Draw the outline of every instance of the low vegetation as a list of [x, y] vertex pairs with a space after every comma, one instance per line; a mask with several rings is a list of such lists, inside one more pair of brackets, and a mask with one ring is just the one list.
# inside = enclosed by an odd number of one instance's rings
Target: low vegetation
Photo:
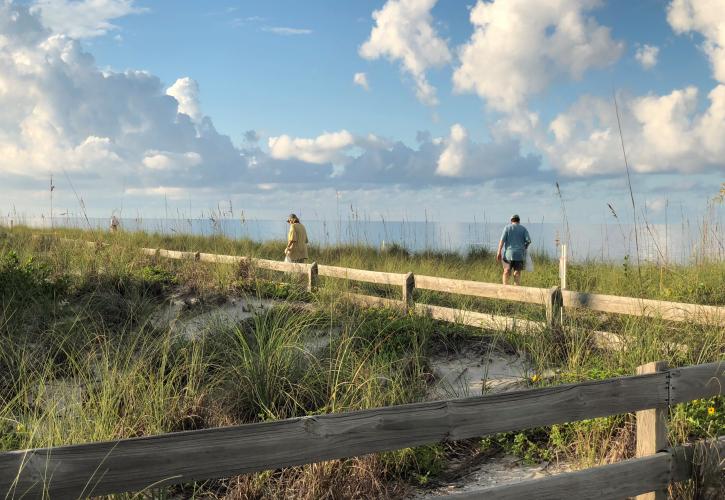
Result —
[[[495, 332], [436, 321], [397, 310], [361, 308], [344, 301], [340, 292], [356, 285], [363, 292], [399, 298], [400, 290], [348, 284], [340, 280], [322, 279], [320, 289], [310, 294], [296, 278], [239, 266], [160, 260], [138, 253], [139, 246], [280, 258], [284, 244], [229, 240], [223, 237], [164, 236], [141, 233], [102, 234], [71, 230], [40, 232], [16, 226], [12, 231], [0, 228], [0, 451], [55, 446], [377, 407], [426, 400], [431, 383], [431, 355], [471, 343], [485, 343], [490, 351], [515, 352], [526, 358], [530, 372], [521, 387], [533, 387], [632, 374], [640, 363], [665, 359], [673, 366], [719, 361], [725, 351], [723, 327], [581, 313], [567, 318], [563, 334], [518, 335], [514, 332]], [[397, 498], [455, 476], [454, 459], [488, 456], [502, 449], [527, 461], [564, 461], [578, 468], [634, 456], [633, 415], [620, 415], [455, 443], [440, 444], [146, 492], [148, 496], [256, 498]], [[569, 289], [725, 306], [725, 262], [659, 266], [585, 262], [569, 266]], [[320, 264], [497, 282], [501, 276], [492, 254], [479, 250], [465, 255], [431, 252], [412, 254], [397, 246], [381, 251], [359, 246], [314, 248], [311, 253]], [[245, 320], [213, 322], [201, 335], [183, 336], [158, 318], [173, 300], [209, 311], [231, 298], [274, 299], [274, 306], [251, 312]], [[678, 405], [671, 414], [670, 439], [674, 443], [724, 434], [725, 416], [723, 397]], [[541, 307], [417, 291], [416, 301], [542, 320]], [[536, 255], [536, 272], [525, 276], [524, 285], [547, 287], [557, 284], [558, 263], [544, 255]], [[626, 348], [615, 352], [596, 350], [584, 333], [593, 328], [611, 330], [625, 337]], [[108, 242], [96, 248], [65, 241], [59, 237]]]

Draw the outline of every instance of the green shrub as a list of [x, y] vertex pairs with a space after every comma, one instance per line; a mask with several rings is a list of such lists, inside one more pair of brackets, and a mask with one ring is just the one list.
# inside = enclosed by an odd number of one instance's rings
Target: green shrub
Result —
[[135, 277], [140, 280], [144, 287], [154, 294], [159, 294], [166, 290], [172, 286], [177, 284], [177, 279], [175, 275], [164, 267], [157, 265], [149, 265], [141, 268], [135, 273]]

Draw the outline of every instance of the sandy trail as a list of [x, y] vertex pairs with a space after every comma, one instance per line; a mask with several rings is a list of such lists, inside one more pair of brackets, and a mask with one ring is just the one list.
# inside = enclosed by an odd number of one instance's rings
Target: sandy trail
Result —
[[509, 455], [499, 455], [490, 458], [479, 464], [471, 466], [457, 479], [446, 485], [413, 493], [409, 498], [414, 499], [425, 499], [479, 491], [489, 487], [531, 479], [536, 479], [554, 475], [571, 470], [570, 465], [564, 463], [560, 464], [545, 462], [538, 464], [526, 464], [519, 458]]
[[[430, 385], [428, 400], [451, 399], [518, 390], [527, 387], [532, 368], [522, 356], [499, 349], [493, 349], [482, 339], [473, 339], [453, 349], [434, 354], [428, 359], [433, 381]], [[189, 340], [197, 339], [216, 329], [245, 321], [285, 302], [253, 297], [233, 297], [218, 305], [201, 305], [198, 299], [175, 296], [152, 317], [153, 325], [160, 328], [170, 328], [172, 332]], [[409, 498], [420, 499], [473, 491], [504, 483], [542, 477], [568, 470], [566, 465], [545, 463], [532, 465], [523, 463], [521, 459], [508, 455], [498, 455], [471, 465], [453, 462], [448, 464], [448, 470], [457, 470], [455, 480], [433, 489], [419, 489]], [[306, 355], [319, 356], [329, 347], [333, 337], [340, 332], [336, 329], [313, 331], [304, 340], [303, 345]]]

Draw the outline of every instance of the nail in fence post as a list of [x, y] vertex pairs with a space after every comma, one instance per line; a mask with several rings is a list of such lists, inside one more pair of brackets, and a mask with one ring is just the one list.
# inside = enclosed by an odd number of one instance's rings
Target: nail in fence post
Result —
[[[655, 454], [667, 448], [667, 419], [668, 407], [664, 408], [644, 410], [636, 412], [636, 457], [639, 458]], [[669, 368], [666, 361], [659, 361], [645, 364], [637, 367], [637, 374], [640, 375], [665, 371]], [[664, 489], [646, 493], [636, 496], [636, 500], [663, 500], [667, 498], [667, 488]]]
[[552, 330], [557, 331], [561, 329], [561, 322], [563, 306], [563, 299], [560, 287], [552, 287], [549, 291], [545, 304], [546, 308], [546, 312], [547, 324]]
[[411, 271], [406, 275], [404, 283], [402, 287], [402, 298], [405, 311], [407, 312], [414, 307], [414, 298], [415, 280], [414, 275]]
[[308, 292], [312, 292], [317, 287], [318, 275], [318, 266], [316, 262], [313, 262], [310, 266], [308, 273], [308, 283], [307, 288]]

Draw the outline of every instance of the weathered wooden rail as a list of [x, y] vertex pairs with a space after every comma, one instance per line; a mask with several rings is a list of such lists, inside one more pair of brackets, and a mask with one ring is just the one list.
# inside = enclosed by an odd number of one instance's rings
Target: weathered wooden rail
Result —
[[[467, 325], [497, 328], [501, 325], [535, 328], [545, 327], [545, 323], [493, 316], [489, 314], [414, 303], [413, 294], [415, 289], [425, 290], [542, 305], [546, 308], [548, 326], [558, 326], [563, 308], [577, 308], [608, 313], [660, 318], [669, 321], [716, 325], [725, 327], [725, 307], [712, 306], [578, 292], [566, 290], [518, 286], [505, 286], [500, 284], [418, 275], [364, 270], [316, 264], [296, 264], [256, 258], [143, 248], [142, 253], [175, 259], [188, 259], [219, 263], [247, 263], [263, 269], [308, 275], [308, 288], [312, 289], [320, 276], [401, 287], [402, 300], [394, 302], [385, 301], [387, 305], [396, 305], [409, 308], [414, 306], [438, 319], [449, 321], [461, 321]], [[362, 300], [358, 294], [354, 300]]]
[[[318, 415], [277, 421], [86, 444], [0, 453], [0, 496], [7, 498], [34, 498], [45, 494], [53, 498], [81, 497], [140, 490], [185, 482], [230, 476], [397, 449], [442, 441], [449, 441], [649, 409], [664, 409], [673, 404], [722, 394], [725, 381], [725, 366], [720, 362], [640, 375], [469, 398], [411, 404], [334, 414]], [[661, 457], [640, 466], [660, 465]], [[652, 483], [648, 480], [640, 482], [646, 489]]]
[[[188, 260], [224, 264], [237, 264], [244, 263], [263, 269], [295, 274], [307, 274], [309, 290], [315, 287], [319, 276], [401, 287], [402, 300], [398, 300], [350, 294], [351, 299], [361, 303], [383, 303], [388, 306], [415, 307], [437, 319], [461, 322], [468, 325], [491, 328], [497, 328], [501, 326], [534, 329], [547, 326], [558, 327], [564, 308], [577, 308], [608, 313], [657, 318], [669, 321], [712, 325], [725, 327], [725, 307], [684, 303], [561, 290], [557, 287], [543, 288], [516, 286], [506, 286], [499, 284], [401, 273], [383, 272], [324, 265], [291, 263], [250, 257], [148, 248], [140, 248], [143, 254], [171, 259]], [[415, 289], [542, 305], [546, 308], [547, 322], [536, 322], [458, 309], [415, 303], [413, 297]], [[613, 344], [612, 334], [607, 332], [595, 332], [604, 344]], [[99, 243], [60, 238], [66, 242], [79, 243], [98, 248]]]
[[518, 500], [522, 499], [557, 500], [564, 498], [580, 499], [617, 500], [638, 495], [638, 500], [642, 493], [652, 491], [665, 492], [671, 482], [680, 482], [692, 478], [694, 473], [694, 462], [707, 454], [717, 457], [725, 456], [725, 436], [714, 441], [670, 448], [645, 457], [626, 460], [612, 464], [542, 478], [520, 481], [514, 484], [505, 484], [467, 493], [456, 494], [442, 497], [451, 500]]

